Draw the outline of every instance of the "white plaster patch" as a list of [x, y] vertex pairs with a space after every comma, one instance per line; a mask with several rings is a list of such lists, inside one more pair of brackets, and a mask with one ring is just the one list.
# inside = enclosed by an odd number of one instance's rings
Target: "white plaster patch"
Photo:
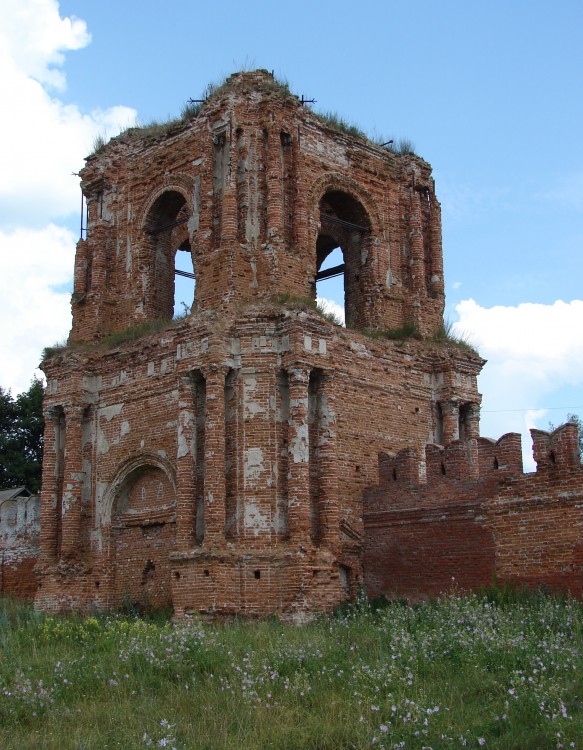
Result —
[[114, 418], [120, 414], [124, 406], [123, 402], [118, 404], [114, 404], [107, 407], [103, 407], [99, 410], [98, 419], [97, 442], [97, 450], [98, 454], [106, 454], [110, 448], [110, 444], [104, 431], [101, 426], [103, 418], [108, 424]]
[[179, 459], [188, 455], [191, 451], [190, 445], [191, 441], [190, 438], [192, 433], [193, 415], [187, 412], [182, 412], [178, 426], [177, 437], [178, 444], [177, 451], [177, 458]]
[[115, 417], [119, 415], [122, 411], [124, 407], [124, 403], [118, 403], [105, 407], [101, 407], [99, 411], [99, 417], [105, 419], [108, 423]]
[[244, 521], [245, 529], [253, 532], [254, 536], [259, 536], [263, 532], [270, 528], [270, 519], [269, 514], [263, 511], [257, 503], [250, 499], [245, 502]]
[[325, 339], [319, 339], [319, 353], [322, 354], [326, 354], [327, 352], [327, 343]]
[[264, 408], [255, 398], [257, 391], [257, 380], [255, 376], [251, 374], [245, 374], [243, 377], [243, 391], [244, 413], [245, 418], [252, 418], [261, 413], [265, 412]]
[[307, 351], [311, 351], [312, 347], [312, 339], [311, 335], [305, 333], [304, 338], [304, 349]]
[[309, 459], [309, 442], [308, 425], [306, 423], [296, 426], [295, 435], [290, 442], [289, 454], [292, 456], [294, 463], [307, 463]]
[[252, 279], [250, 283], [250, 287], [253, 288], [257, 288], [258, 286], [257, 275], [257, 264], [255, 259], [251, 259], [250, 262], [251, 269], [252, 273]]
[[244, 455], [244, 474], [245, 484], [252, 484], [261, 478], [261, 474], [265, 471], [263, 452], [260, 448], [250, 448], [245, 450]]
[[82, 386], [84, 390], [93, 393], [95, 393], [100, 390], [102, 383], [102, 376], [84, 376], [82, 382]]
[[120, 437], [124, 436], [130, 432], [130, 426], [128, 421], [124, 420], [121, 424], [120, 431]]

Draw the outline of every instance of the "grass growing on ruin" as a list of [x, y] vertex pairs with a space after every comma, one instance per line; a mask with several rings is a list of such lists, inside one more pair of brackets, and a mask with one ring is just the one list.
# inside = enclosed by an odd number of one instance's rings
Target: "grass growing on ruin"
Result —
[[190, 308], [186, 308], [184, 312], [171, 319], [169, 318], [149, 320], [115, 331], [96, 342], [88, 343], [76, 343], [60, 342], [50, 347], [44, 347], [41, 360], [57, 357], [70, 351], [77, 351], [84, 352], [110, 350], [122, 345], [135, 342], [154, 333], [162, 332], [178, 325], [190, 315]]
[[0, 606], [0, 745], [4, 750], [138, 748], [312, 749], [371, 748], [577, 748], [583, 736], [583, 610], [581, 604], [545, 596], [516, 597], [498, 592], [488, 597], [462, 597], [455, 595], [415, 608], [397, 603], [376, 610], [365, 602], [299, 628], [273, 620], [251, 623], [172, 625], [168, 620], [148, 621], [119, 617], [45, 617], [6, 600]]
[[445, 320], [440, 327], [437, 328], [433, 336], [433, 341], [439, 344], [452, 345], [474, 354], [478, 354], [476, 347], [471, 342], [468, 336], [464, 334], [460, 335], [455, 333], [453, 324], [450, 320]]

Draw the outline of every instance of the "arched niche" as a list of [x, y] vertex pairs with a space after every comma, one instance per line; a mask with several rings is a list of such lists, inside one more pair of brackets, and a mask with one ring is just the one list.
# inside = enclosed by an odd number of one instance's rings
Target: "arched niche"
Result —
[[114, 598], [118, 606], [131, 606], [143, 610], [159, 609], [171, 606], [171, 566], [169, 557], [175, 546], [175, 524], [176, 492], [174, 476], [166, 463], [152, 456], [145, 456], [132, 459], [121, 469], [111, 487], [105, 503], [111, 508], [109, 519], [110, 546], [114, 575]]

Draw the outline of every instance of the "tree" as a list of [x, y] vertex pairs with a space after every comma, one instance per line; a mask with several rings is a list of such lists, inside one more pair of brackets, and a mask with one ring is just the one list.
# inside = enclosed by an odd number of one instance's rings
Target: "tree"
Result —
[[[583, 420], [578, 415], [574, 414], [568, 413], [566, 423], [571, 423], [575, 424], [578, 428], [579, 450], [580, 456], [583, 461]], [[555, 428], [554, 424], [549, 422], [549, 431], [553, 431]]]
[[0, 388], [0, 488], [7, 488], [24, 485], [33, 493], [39, 491], [41, 478], [44, 423], [42, 409], [44, 390], [40, 380], [34, 378], [28, 390], [13, 399], [10, 392]]

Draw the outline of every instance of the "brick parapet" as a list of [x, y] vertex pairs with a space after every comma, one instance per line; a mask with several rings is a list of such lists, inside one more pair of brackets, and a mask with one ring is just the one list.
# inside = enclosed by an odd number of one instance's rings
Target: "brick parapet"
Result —
[[520, 585], [546, 585], [566, 590], [577, 596], [583, 595], [583, 468], [579, 459], [573, 461], [573, 446], [577, 433], [575, 425], [565, 425], [552, 433], [534, 432], [535, 455], [539, 458], [537, 472], [523, 474], [519, 435], [509, 433], [496, 442], [481, 438], [477, 441], [480, 466], [480, 477], [472, 479], [469, 470], [469, 451], [461, 440], [444, 448], [426, 446], [426, 481], [417, 480], [419, 462], [412, 450], [379, 457], [380, 485], [366, 493], [364, 518], [365, 530], [364, 559], [366, 586], [371, 595], [404, 595], [416, 598], [449, 590], [455, 577], [455, 586], [472, 589], [489, 584], [493, 576]]

